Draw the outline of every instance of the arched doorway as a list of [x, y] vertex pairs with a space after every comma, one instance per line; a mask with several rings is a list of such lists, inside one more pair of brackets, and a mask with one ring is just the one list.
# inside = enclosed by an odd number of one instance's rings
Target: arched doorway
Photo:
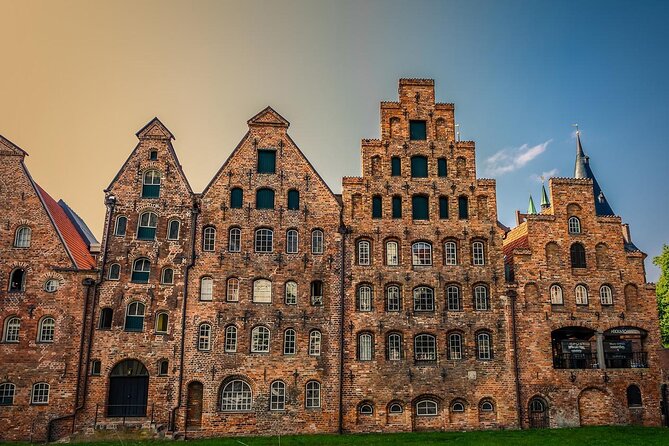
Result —
[[141, 417], [146, 416], [148, 393], [149, 376], [146, 367], [140, 362], [136, 360], [125, 360], [114, 367], [111, 372], [110, 377], [109, 391], [107, 413], [107, 417]]
[[192, 382], [188, 385], [187, 406], [187, 427], [190, 429], [197, 429], [201, 427], [202, 417], [203, 384], [199, 382]]
[[602, 390], [597, 388], [587, 388], [580, 393], [578, 400], [578, 405], [580, 421], [580, 426], [594, 426], [612, 424], [616, 422], [613, 410], [614, 404], [609, 394]]
[[529, 428], [549, 428], [549, 415], [548, 406], [546, 402], [543, 398], [537, 397], [533, 397], [529, 402], [528, 406]]

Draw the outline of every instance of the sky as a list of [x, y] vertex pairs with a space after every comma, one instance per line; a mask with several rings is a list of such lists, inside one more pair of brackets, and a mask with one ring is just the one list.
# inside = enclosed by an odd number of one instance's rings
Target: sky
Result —
[[583, 146], [611, 206], [630, 225], [634, 242], [650, 256], [646, 263], [649, 281], [657, 280], [659, 272], [650, 261], [669, 240], [669, 202], [666, 184], [669, 167], [665, 138], [669, 116], [669, 1], [393, 1], [95, 1], [0, 1], [3, 23], [0, 29], [0, 133], [31, 154], [26, 161], [33, 178], [56, 198], [62, 198], [84, 218], [99, 239], [104, 217], [103, 192], [138, 141], [134, 134], [156, 115], [173, 132], [175, 148], [193, 189], [200, 193], [244, 135], [248, 119], [269, 104], [291, 122], [290, 134], [336, 194], [341, 191], [341, 177], [360, 175], [360, 139], [379, 137], [379, 101], [397, 99], [397, 82], [400, 77], [434, 78], [438, 102], [454, 102], [462, 140], [476, 140], [478, 176], [496, 178], [499, 220], [513, 226], [515, 209], [526, 210], [530, 192], [539, 201], [542, 176], [572, 176], [575, 155], [574, 122], [579, 124]]

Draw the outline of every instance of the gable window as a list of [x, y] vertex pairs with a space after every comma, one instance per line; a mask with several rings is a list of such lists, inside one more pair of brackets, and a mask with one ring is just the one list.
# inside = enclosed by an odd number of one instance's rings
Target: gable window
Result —
[[366, 240], [362, 240], [358, 242], [358, 265], [362, 265], [365, 266], [370, 265], [371, 261], [370, 256], [370, 242]]
[[468, 198], [465, 196], [461, 196], [459, 197], [458, 198], [458, 213], [459, 219], [463, 220], [464, 219], [468, 219]]
[[0, 406], [10, 406], [14, 404], [15, 388], [15, 384], [6, 382], [1, 384], [0, 385]]
[[173, 280], [174, 272], [172, 268], [164, 268], [162, 272], [161, 281], [162, 284], [173, 284]]
[[451, 333], [448, 338], [448, 359], [454, 360], [458, 360], [462, 359], [462, 335], [459, 333]]
[[54, 318], [50, 317], [44, 317], [40, 322], [39, 327], [39, 331], [38, 342], [49, 343], [54, 342], [55, 326], [55, 322]]
[[486, 332], [482, 332], [477, 334], [476, 338], [477, 344], [477, 358], [480, 360], [488, 360], [492, 359], [491, 335]]
[[436, 361], [436, 337], [432, 335], [428, 334], [418, 334], [414, 339], [414, 359], [417, 361]]
[[270, 346], [270, 331], [267, 327], [261, 326], [257, 326], [252, 330], [252, 334], [251, 353], [265, 353], [269, 352]]
[[448, 219], [449, 217], [449, 210], [448, 197], [443, 196], [439, 196], [439, 218], [442, 219]]
[[289, 229], [286, 234], [286, 252], [289, 254], [293, 254], [298, 253], [298, 231], [294, 229]]
[[580, 221], [578, 217], [573, 216], [568, 219], [568, 232], [571, 234], [580, 234], [581, 232], [581, 226]]
[[299, 191], [298, 191], [294, 189], [288, 191], [288, 201], [287, 206], [288, 210], [299, 210], [300, 204], [300, 200]]
[[484, 246], [483, 242], [476, 241], [472, 243], [472, 261], [473, 265], [477, 266], [481, 266], [485, 264], [485, 255]]
[[413, 293], [414, 295], [414, 311], [434, 311], [434, 293], [432, 288], [422, 286], [414, 289]]
[[391, 285], [386, 290], [386, 311], [391, 312], [399, 312], [401, 308], [400, 288], [395, 285]]
[[409, 128], [410, 140], [426, 140], [426, 121], [422, 120], [410, 120], [409, 124]]
[[3, 336], [3, 342], [10, 343], [19, 343], [20, 327], [20, 319], [17, 317], [11, 317], [7, 319], [6, 318]]
[[294, 329], [290, 328], [285, 330], [284, 335], [284, 350], [283, 348], [284, 355], [294, 355], [296, 352], [296, 333]]
[[127, 308], [126, 312], [125, 325], [125, 331], [142, 331], [143, 327], [145, 310], [145, 306], [143, 303], [135, 301], [130, 303]]
[[311, 302], [312, 306], [323, 306], [323, 282], [319, 280], [311, 281]]
[[449, 266], [457, 265], [457, 244], [453, 241], [447, 241], [444, 246], [445, 264]]
[[401, 176], [401, 158], [395, 156], [391, 158], [391, 176]]
[[115, 236], [119, 236], [121, 237], [126, 235], [127, 221], [127, 217], [123, 216], [118, 216], [116, 219], [114, 234]]
[[412, 216], [413, 220], [429, 220], [429, 200], [427, 196], [419, 195], [413, 195], [412, 198]]
[[252, 392], [250, 386], [245, 381], [239, 380], [233, 380], [225, 385], [221, 392], [221, 411], [226, 412], [231, 412], [250, 411], [252, 408]]
[[199, 325], [198, 329], [197, 348], [200, 351], [209, 351], [211, 347], [211, 325], [204, 323]]
[[156, 238], [157, 216], [154, 212], [144, 212], [140, 216], [137, 234], [137, 239], [142, 240], [153, 240]]
[[382, 217], [382, 200], [381, 196], [374, 196], [372, 199], [372, 218], [377, 219], [383, 218]]
[[373, 354], [373, 336], [369, 333], [363, 333], [358, 336], [358, 360], [363, 361], [368, 361], [372, 360]]
[[180, 221], [176, 219], [173, 219], [168, 222], [168, 240], [177, 240], [179, 239], [180, 231]]
[[144, 173], [143, 177], [142, 198], [158, 198], [160, 194], [161, 174], [156, 170], [149, 170]]
[[397, 266], [399, 263], [399, 252], [398, 243], [395, 241], [387, 241], [386, 244], [386, 264], [389, 266]]
[[411, 178], [425, 178], [428, 176], [427, 159], [425, 156], [412, 156], [411, 159]]
[[397, 219], [402, 218], [402, 201], [401, 197], [397, 196], [393, 196], [392, 199], [392, 217], [393, 219]]
[[321, 352], [321, 332], [317, 330], [311, 330], [309, 338], [309, 343], [308, 354], [311, 356], [320, 356]]
[[402, 349], [402, 336], [398, 333], [390, 333], [387, 338], [387, 359], [391, 361], [397, 361], [401, 360], [403, 356]]
[[138, 258], [133, 263], [133, 267], [131, 275], [131, 281], [135, 283], [149, 283], [150, 267], [150, 261], [146, 258]]
[[155, 150], [151, 150], [149, 153], [149, 160], [152, 161], [156, 161], [158, 158], [158, 152]]
[[575, 289], [575, 296], [576, 304], [579, 305], [588, 305], [588, 295], [587, 288], [583, 285], [577, 285]]
[[286, 387], [284, 382], [280, 381], [274, 381], [270, 387], [270, 410], [275, 411], [281, 411], [285, 410], [286, 391]]
[[200, 281], [200, 301], [211, 301], [213, 298], [213, 279], [210, 277], [202, 277]]
[[274, 209], [274, 202], [275, 194], [273, 190], [268, 188], [262, 188], [257, 190], [256, 195], [256, 209], [262, 210], [263, 209]]
[[238, 278], [232, 277], [227, 280], [226, 295], [226, 300], [229, 302], [235, 302], [239, 301], [239, 294], [240, 282]]
[[272, 150], [258, 150], [258, 157], [257, 172], [263, 174], [274, 174], [276, 170], [276, 151]]
[[31, 228], [26, 226], [20, 226], [16, 231], [14, 243], [14, 247], [21, 248], [26, 248], [30, 247], [31, 241]]
[[610, 286], [606, 285], [602, 285], [600, 288], [600, 300], [602, 305], [613, 305], [613, 301], [612, 290]]
[[256, 279], [253, 283], [253, 302], [258, 303], [271, 303], [272, 299], [272, 282], [266, 279]]
[[225, 352], [232, 353], [237, 351], [237, 330], [236, 326], [231, 325], [226, 328], [225, 332], [224, 349]]
[[417, 242], [412, 245], [412, 266], [428, 266], [432, 265], [432, 248], [430, 243], [426, 242]]
[[363, 285], [358, 288], [357, 303], [357, 307], [358, 311], [368, 312], [372, 310], [372, 288], [367, 285]]
[[241, 252], [241, 228], [234, 228], [230, 228], [229, 232], [228, 245], [228, 252]]
[[444, 158], [439, 158], [438, 161], [438, 172], [437, 172], [439, 177], [446, 177], [447, 175], [447, 160]]
[[233, 209], [241, 209], [243, 206], [243, 189], [239, 188], [240, 187], [236, 187], [232, 189], [231, 188], [230, 197], [230, 207]]
[[416, 412], [417, 416], [434, 416], [438, 415], [438, 406], [436, 402], [432, 400], [421, 400], [416, 403]]
[[215, 250], [216, 229], [212, 226], [208, 226], [203, 229], [203, 242], [202, 247], [203, 251], [212, 252]]
[[26, 275], [25, 270], [21, 268], [17, 268], [12, 271], [10, 276], [9, 285], [9, 292], [21, 292], [25, 291], [25, 283]]
[[289, 281], [285, 283], [285, 304], [290, 305], [297, 305], [297, 283], [293, 281]]
[[48, 383], [37, 383], [33, 385], [31, 395], [31, 404], [48, 404], [49, 400], [49, 395], [50, 387]]
[[311, 244], [312, 250], [312, 254], [323, 254], [324, 250], [324, 244], [323, 233], [320, 229], [316, 229], [312, 231]]
[[310, 381], [306, 384], [305, 401], [305, 408], [318, 408], [321, 406], [320, 383], [316, 381]]
[[168, 314], [164, 312], [161, 312], [157, 314], [155, 331], [158, 333], [162, 333], [163, 334], [167, 333], [168, 329], [168, 324], [169, 318]]
[[269, 253], [273, 252], [273, 230], [266, 228], [260, 228], [255, 231], [255, 252], [262, 253]]
[[475, 310], [480, 311], [486, 311], [490, 309], [490, 304], [488, 294], [488, 290], [486, 286], [482, 285], [477, 285], [474, 289], [474, 298]]
[[560, 285], [554, 284], [550, 287], [550, 296], [551, 304], [554, 305], [563, 305], [563, 291]]
[[571, 264], [572, 268], [586, 268], [586, 256], [585, 249], [583, 245], [579, 243], [573, 243], [570, 248], [570, 252]]
[[447, 303], [449, 311], [461, 311], [462, 309], [461, 301], [460, 296], [460, 290], [458, 286], [454, 285], [449, 285], [446, 290]]
[[103, 330], [112, 328], [113, 314], [113, 310], [110, 308], [103, 308], [100, 313], [99, 322], [98, 328]]
[[110, 265], [108, 272], [108, 280], [119, 280], [120, 278], [120, 264], [115, 263]]

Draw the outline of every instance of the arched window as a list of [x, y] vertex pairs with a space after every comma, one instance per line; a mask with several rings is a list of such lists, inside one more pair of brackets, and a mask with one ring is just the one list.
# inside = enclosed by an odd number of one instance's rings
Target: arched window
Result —
[[252, 408], [252, 392], [250, 386], [245, 381], [239, 380], [232, 380], [224, 386], [221, 392], [221, 411], [226, 412], [250, 411]]
[[231, 188], [230, 197], [230, 207], [233, 209], [241, 209], [243, 206], [243, 191], [240, 187], [236, 187], [232, 189]]
[[17, 268], [12, 271], [10, 275], [9, 286], [9, 292], [21, 292], [25, 291], [25, 287], [26, 275], [25, 270], [21, 268]]
[[393, 196], [392, 199], [392, 218], [394, 219], [398, 219], [402, 218], [402, 198], [399, 196]]
[[209, 277], [202, 277], [200, 280], [200, 301], [211, 301], [213, 298], [213, 278]]
[[142, 331], [143, 327], [145, 311], [145, 306], [143, 303], [135, 301], [130, 303], [127, 307], [126, 313], [125, 324], [125, 331]]
[[460, 295], [460, 290], [458, 286], [454, 285], [449, 285], [446, 289], [446, 293], [448, 309], [450, 311], [461, 311], [462, 307]]
[[286, 384], [282, 381], [273, 381], [270, 387], [270, 410], [275, 411], [280, 411], [285, 410], [286, 394]]
[[449, 217], [449, 206], [448, 197], [444, 196], [440, 196], [439, 199], [439, 218], [442, 219], [448, 219]]
[[153, 240], [156, 238], [157, 216], [154, 212], [145, 212], [140, 215], [137, 234], [137, 239], [142, 240]]
[[361, 415], [372, 415], [374, 411], [373, 408], [373, 404], [369, 402], [364, 402], [359, 405], [358, 412]]
[[432, 247], [430, 243], [421, 241], [412, 244], [412, 266], [427, 266], [432, 265]]
[[55, 326], [55, 319], [51, 317], [45, 317], [40, 321], [38, 334], [38, 342], [49, 343], [54, 342]]
[[399, 312], [401, 309], [401, 297], [400, 290], [399, 286], [392, 285], [387, 287], [386, 292], [386, 311], [391, 312]]
[[164, 284], [173, 284], [173, 280], [174, 272], [172, 268], [164, 268], [161, 275], [161, 283]]
[[156, 319], [156, 324], [155, 331], [158, 333], [167, 333], [168, 330], [168, 326], [169, 318], [168, 314], [164, 312], [161, 312], [157, 314]]
[[474, 287], [474, 302], [475, 310], [480, 311], [485, 311], [490, 310], [490, 305], [488, 292], [488, 288], [484, 285], [478, 285]]
[[149, 259], [145, 258], [138, 258], [133, 263], [133, 267], [131, 277], [131, 281], [137, 283], [148, 283], [149, 279], [150, 271], [150, 263]]
[[228, 246], [228, 252], [241, 252], [241, 228], [234, 227], [229, 229]]
[[457, 265], [457, 246], [456, 242], [452, 241], [447, 241], [444, 245], [444, 254], [445, 258], [444, 263], [449, 266]]
[[436, 337], [432, 335], [428, 334], [418, 334], [414, 339], [414, 357], [415, 361], [436, 361], [437, 357], [436, 350]]
[[252, 331], [251, 353], [265, 353], [269, 352], [270, 346], [270, 331], [267, 327], [263, 326], [256, 326]]
[[110, 265], [108, 272], [108, 280], [119, 280], [120, 278], [120, 268], [121, 270], [120, 264], [116, 263]]
[[401, 404], [396, 402], [394, 402], [389, 405], [388, 412], [391, 414], [398, 414], [403, 413], [403, 408]]
[[297, 305], [297, 283], [293, 281], [289, 281], [285, 283], [285, 304], [290, 305]]
[[424, 178], [428, 177], [428, 170], [427, 157], [423, 156], [412, 156], [411, 159], [411, 178]]
[[169, 372], [169, 361], [167, 360], [160, 360], [158, 363], [158, 376], [167, 376]]
[[50, 384], [41, 382], [43, 383], [37, 383], [33, 385], [31, 395], [31, 403], [36, 405], [41, 404], [48, 404], [49, 398]]
[[20, 327], [20, 319], [17, 317], [9, 317], [5, 322], [3, 337], [3, 342], [10, 343], [19, 343]]
[[261, 188], [256, 191], [256, 209], [274, 209], [274, 200], [275, 194], [273, 190], [268, 188]]
[[563, 305], [564, 301], [563, 300], [563, 291], [560, 285], [556, 284], [553, 284], [550, 288], [550, 296], [551, 304], [554, 305]]
[[312, 254], [323, 254], [324, 250], [324, 242], [323, 231], [319, 229], [312, 230], [311, 238], [311, 242]]
[[428, 399], [420, 399], [416, 404], [416, 416], [434, 416], [438, 415], [438, 404], [434, 400]]
[[284, 331], [284, 338], [283, 351], [284, 355], [294, 355], [296, 352], [296, 333], [294, 329], [289, 328]]
[[602, 285], [600, 288], [600, 297], [601, 305], [613, 305], [613, 299], [612, 290], [610, 286], [606, 285]]
[[627, 397], [627, 403], [628, 407], [633, 408], [642, 407], [642, 398], [640, 389], [637, 385], [631, 384], [633, 385], [628, 386], [626, 391]]
[[211, 347], [211, 334], [212, 328], [210, 324], [204, 323], [199, 325], [198, 329], [197, 346], [198, 351], [209, 351]]
[[291, 254], [298, 253], [298, 239], [299, 235], [297, 230], [293, 229], [289, 229], [286, 234], [286, 253]]
[[127, 217], [123, 216], [118, 216], [116, 219], [114, 233], [115, 237], [116, 236], [122, 237], [126, 235], [127, 221]]
[[363, 361], [371, 361], [373, 358], [373, 335], [369, 333], [363, 333], [358, 335], [358, 360]]
[[371, 286], [367, 285], [362, 285], [358, 287], [357, 294], [357, 307], [358, 311], [368, 312], [372, 310], [372, 290]]
[[480, 411], [483, 412], [494, 412], [494, 404], [489, 400], [482, 400], [479, 404]]
[[230, 353], [237, 352], [237, 328], [233, 325], [229, 325], [225, 330], [224, 351]]
[[113, 310], [110, 308], [102, 308], [100, 314], [98, 328], [102, 330], [107, 330], [112, 328], [113, 316]]
[[399, 244], [395, 241], [386, 241], [386, 264], [389, 266], [397, 266], [399, 263]]
[[585, 249], [583, 245], [579, 243], [575, 243], [571, 245], [570, 250], [571, 264], [572, 268], [586, 268], [586, 256]]
[[429, 200], [427, 196], [421, 195], [412, 195], [412, 220], [429, 220]]
[[476, 336], [477, 359], [482, 360], [489, 360], [493, 358], [491, 335], [487, 332], [479, 332]]
[[252, 298], [253, 302], [258, 303], [271, 303], [272, 299], [272, 281], [265, 279], [257, 279], [253, 281], [253, 294]]
[[476, 241], [472, 243], [472, 261], [473, 265], [478, 266], [485, 265], [485, 256], [484, 243], [480, 241]]
[[451, 412], [457, 413], [461, 413], [465, 411], [465, 405], [463, 402], [459, 401], [454, 401], [451, 405]]
[[299, 191], [294, 189], [292, 189], [288, 191], [288, 199], [287, 206], [288, 210], [299, 210], [300, 206], [300, 200]]
[[568, 232], [571, 234], [580, 234], [581, 232], [581, 225], [580, 221], [578, 217], [573, 216], [568, 218]]
[[168, 230], [167, 239], [170, 240], [178, 240], [180, 235], [180, 221], [176, 219], [171, 219], [168, 223]]
[[144, 173], [143, 177], [142, 198], [158, 198], [160, 194], [161, 175], [159, 171], [155, 170], [149, 170]]
[[55, 279], [52, 278], [47, 280], [44, 285], [44, 290], [49, 293], [52, 293], [58, 290], [60, 286], [60, 284], [59, 280]]
[[587, 288], [583, 285], [580, 284], [576, 286], [575, 291], [575, 296], [576, 304], [579, 305], [588, 305], [588, 293]]
[[462, 339], [462, 335], [459, 333], [451, 333], [448, 337], [448, 359], [454, 360], [458, 360], [462, 359], [463, 346]]
[[321, 398], [320, 391], [321, 387], [319, 382], [315, 381], [310, 381], [306, 384], [305, 399], [305, 408], [319, 408], [321, 405]]
[[358, 261], [358, 265], [370, 265], [371, 261], [371, 246], [369, 241], [365, 240], [361, 240], [357, 242]]
[[403, 358], [402, 343], [402, 338], [401, 334], [397, 333], [390, 333], [387, 337], [386, 359], [392, 361], [398, 361]]
[[10, 406], [14, 404], [14, 399], [16, 388], [14, 384], [9, 382], [5, 382], [0, 385], [0, 406]]
[[321, 352], [321, 332], [317, 330], [311, 330], [309, 338], [309, 343], [308, 354], [311, 356], [320, 356]]
[[208, 226], [203, 229], [203, 240], [202, 247], [203, 251], [212, 252], [215, 250], [216, 233], [216, 229], [212, 226]]
[[255, 231], [255, 252], [262, 253], [269, 253], [273, 252], [273, 230], [268, 228], [260, 228]]
[[323, 306], [323, 282], [319, 280], [311, 281], [310, 287], [311, 295], [311, 302], [312, 306]]
[[383, 217], [382, 206], [382, 200], [381, 196], [376, 195], [372, 197], [372, 218], [375, 219], [380, 219]]
[[401, 176], [401, 161], [400, 157], [394, 156], [391, 159], [391, 176]]
[[433, 289], [425, 286], [416, 287], [413, 291], [414, 303], [414, 311], [434, 311], [434, 294]]
[[21, 226], [16, 230], [14, 243], [14, 247], [19, 248], [26, 248], [30, 247], [31, 241], [31, 228], [27, 226]]
[[438, 172], [437, 172], [439, 177], [446, 177], [447, 175], [447, 160], [444, 158], [439, 158], [438, 161]]
[[468, 219], [469, 212], [468, 211], [468, 198], [465, 196], [461, 196], [459, 197], [458, 198], [458, 215], [460, 220]]

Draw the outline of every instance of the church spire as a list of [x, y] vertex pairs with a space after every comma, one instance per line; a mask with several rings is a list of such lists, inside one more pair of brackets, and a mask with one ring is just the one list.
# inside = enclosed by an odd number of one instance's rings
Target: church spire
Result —
[[545, 187], [546, 186], [542, 183], [541, 199], [541, 203], [540, 203], [542, 210], [550, 207], [550, 201], [549, 201]]
[[528, 209], [527, 214], [537, 214], [537, 211], [532, 197], [530, 193], [529, 200]]
[[600, 187], [591, 169], [588, 156], [584, 154], [580, 138], [580, 132], [576, 123], [575, 125], [576, 129], [576, 151], [577, 149], [574, 173], [574, 178], [588, 179], [592, 179], [593, 183], [593, 193], [596, 212], [597, 215], [615, 215]]

